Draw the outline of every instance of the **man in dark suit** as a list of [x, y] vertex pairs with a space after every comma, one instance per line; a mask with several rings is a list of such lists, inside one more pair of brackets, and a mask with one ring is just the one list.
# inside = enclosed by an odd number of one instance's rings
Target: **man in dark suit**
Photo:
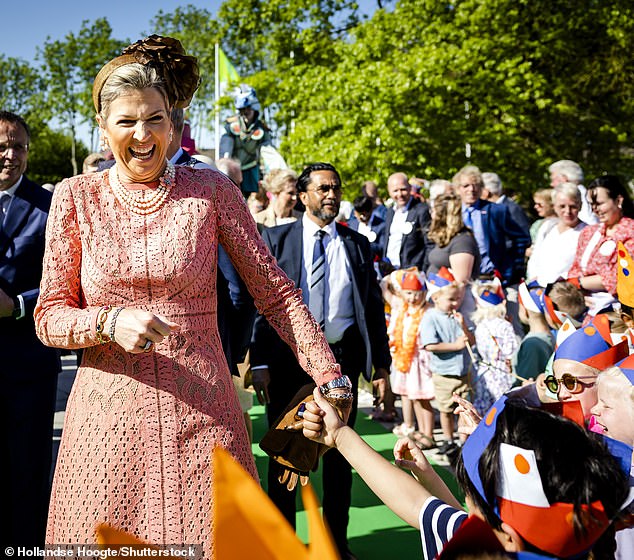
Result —
[[505, 194], [502, 182], [498, 174], [493, 172], [482, 172], [483, 189], [481, 198], [497, 204], [501, 204], [507, 207], [514, 222], [520, 227], [528, 233], [530, 227], [530, 223], [528, 218], [521, 206]]
[[5, 473], [0, 498], [7, 514], [0, 530], [1, 549], [10, 546], [43, 547], [50, 490], [49, 481], [52, 459], [52, 443], [57, 377], [60, 367], [57, 351], [44, 345], [36, 338], [33, 313], [39, 291], [45, 242], [45, 228], [52, 194], [27, 179], [24, 174], [27, 164], [30, 135], [26, 122], [20, 116], [0, 110], [0, 343], [3, 350], [0, 365], [2, 384], [0, 407], [2, 417], [0, 428]]
[[383, 250], [383, 256], [388, 259], [392, 266], [396, 269], [406, 268], [414, 266], [424, 272], [427, 267], [427, 259], [429, 243], [426, 236], [426, 232], [430, 224], [431, 218], [427, 204], [414, 197], [406, 174], [398, 172], [391, 175], [387, 181], [388, 192], [395, 204], [387, 211], [385, 226], [386, 235]]
[[382, 251], [384, 243], [385, 227], [385, 221], [378, 214], [374, 212], [374, 207], [372, 199], [367, 196], [363, 195], [353, 200], [353, 214], [347, 223], [348, 227], [364, 235], [369, 240], [374, 257], [380, 259], [382, 255]]
[[473, 232], [481, 254], [480, 273], [484, 276], [492, 276], [496, 271], [501, 277], [504, 286], [516, 284], [523, 278], [525, 271], [525, 253], [530, 241], [529, 232], [514, 221], [507, 206], [482, 200], [480, 196], [484, 185], [480, 171], [476, 166], [469, 165], [462, 168], [454, 177], [452, 182], [462, 202], [463, 221]]
[[[306, 208], [303, 218], [291, 224], [265, 229], [263, 237], [280, 266], [302, 291], [312, 313], [323, 326], [326, 337], [343, 373], [351, 379], [354, 398], [352, 410], [348, 423], [352, 426], [355, 422], [358, 390], [357, 383], [360, 372], [370, 381], [373, 364], [376, 378], [387, 379], [387, 369], [391, 363], [381, 294], [374, 269], [369, 242], [365, 237], [335, 222], [342, 196], [340, 175], [331, 164], [317, 163], [307, 167], [298, 178], [297, 187], [300, 199]], [[262, 316], [257, 316], [251, 346], [251, 360], [254, 388], [268, 400], [267, 413], [269, 424], [273, 424], [298, 390], [312, 380], [300, 367], [289, 347], [284, 344]], [[342, 558], [354, 558], [348, 547], [347, 534], [352, 480], [351, 467], [338, 452], [330, 451], [323, 456], [323, 510]], [[292, 525], [295, 526], [295, 495], [277, 481], [283, 469], [270, 459], [268, 477], [269, 495]]]

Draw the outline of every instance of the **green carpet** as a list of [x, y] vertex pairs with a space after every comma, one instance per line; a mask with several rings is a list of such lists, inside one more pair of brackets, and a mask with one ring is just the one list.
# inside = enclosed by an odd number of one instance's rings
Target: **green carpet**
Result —
[[[352, 504], [348, 532], [350, 548], [360, 560], [385, 560], [399, 556], [406, 558], [418, 558], [422, 556], [419, 532], [405, 523], [380, 502], [359, 476], [353, 473]], [[374, 421], [360, 410], [357, 419], [355, 428], [368, 444], [388, 460], [393, 461], [392, 449], [397, 438], [379, 423]], [[256, 405], [250, 411], [254, 429], [254, 441], [258, 442], [266, 430], [266, 417], [262, 406]], [[257, 444], [253, 444], [253, 450], [263, 486], [266, 490], [266, 477], [267, 461], [266, 456]], [[301, 502], [301, 498], [298, 492], [297, 515], [297, 532], [302, 541], [307, 542], [307, 530], [306, 519]], [[454, 478], [444, 467], [433, 465], [454, 493], [458, 492]], [[319, 498], [321, 494], [321, 468], [315, 473], [311, 473], [311, 482]]]

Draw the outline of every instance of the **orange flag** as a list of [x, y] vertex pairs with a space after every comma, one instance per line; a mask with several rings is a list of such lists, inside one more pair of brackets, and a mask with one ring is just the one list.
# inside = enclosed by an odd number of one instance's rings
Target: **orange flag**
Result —
[[237, 558], [256, 558], [264, 560], [336, 560], [338, 557], [329, 533], [322, 520], [314, 493], [308, 485], [301, 490], [308, 517], [310, 535], [312, 542], [309, 549], [299, 540], [291, 526], [254, 479], [223, 448], [215, 448], [212, 457], [214, 472], [214, 526], [215, 560], [233, 560]]
[[[125, 531], [113, 527], [105, 523], [97, 526], [96, 530], [97, 538], [97, 542], [101, 549], [108, 551], [118, 550], [122, 547], [130, 548], [134, 548], [135, 552], [145, 549], [157, 550], [159, 548], [138, 539], [133, 535]], [[114, 556], [107, 554], [104, 558], [119, 558], [121, 555]], [[169, 560], [177, 560], [172, 556], [160, 556]]]

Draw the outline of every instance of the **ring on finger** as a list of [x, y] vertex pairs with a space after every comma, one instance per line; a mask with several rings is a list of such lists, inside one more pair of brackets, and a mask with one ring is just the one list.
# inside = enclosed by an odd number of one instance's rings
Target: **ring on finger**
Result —
[[149, 352], [154, 344], [152, 340], [148, 339], [147, 339], [145, 343], [142, 347], [143, 352]]

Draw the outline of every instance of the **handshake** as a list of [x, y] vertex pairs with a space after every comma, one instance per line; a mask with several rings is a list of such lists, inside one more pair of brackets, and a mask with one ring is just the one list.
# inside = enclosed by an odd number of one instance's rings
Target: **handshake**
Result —
[[345, 426], [351, 410], [353, 399], [353, 393], [342, 383], [343, 387], [329, 388], [316, 388], [314, 384], [308, 384], [301, 388], [286, 409], [261, 440], [260, 447], [273, 459], [286, 468], [279, 480], [280, 484], [285, 484], [289, 490], [293, 490], [299, 480], [303, 486], [308, 482], [308, 473], [317, 469], [320, 457], [334, 444], [329, 432], [321, 429], [325, 426], [324, 417], [329, 411], [329, 422], [331, 429], [333, 422], [340, 427]]

